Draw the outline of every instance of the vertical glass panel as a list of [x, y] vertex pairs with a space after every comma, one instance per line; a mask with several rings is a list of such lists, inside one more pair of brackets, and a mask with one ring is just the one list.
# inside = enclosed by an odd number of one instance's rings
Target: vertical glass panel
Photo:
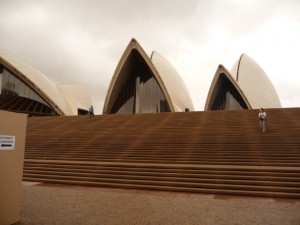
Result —
[[15, 95], [14, 91], [15, 83], [14, 85], [15, 81], [15, 80], [14, 76], [10, 75], [9, 77], [8, 86], [9, 91], [11, 95]]
[[29, 98], [29, 91], [30, 91], [28, 86], [26, 85], [25, 84], [25, 89], [24, 96], [25, 98]]
[[138, 98], [139, 102], [139, 112], [142, 113], [143, 113], [144, 104], [143, 103], [142, 99], [144, 99], [144, 87], [143, 82], [142, 84], [140, 78], [139, 80], [139, 84], [138, 82], [139, 88], [139, 100]]
[[119, 93], [117, 99], [116, 99], [112, 108], [111, 113], [132, 113], [136, 112], [145, 113], [150, 113], [161, 112], [161, 102], [163, 102], [162, 112], [166, 111], [170, 111], [168, 104], [165, 97], [162, 92], [156, 80], [149, 69], [146, 65], [138, 66]]
[[35, 101], [39, 101], [39, 95], [35, 93], [34, 94], [34, 99]]
[[14, 90], [14, 94], [17, 95], [19, 95], [20, 89], [20, 85], [21, 81], [17, 78], [15, 78]]
[[157, 111], [156, 108], [156, 94], [155, 81], [154, 77], [153, 77], [149, 80], [150, 84], [150, 104], [151, 112], [153, 112], [153, 113]]
[[9, 75], [7, 70], [4, 70], [3, 72], [2, 87], [2, 91], [3, 89], [2, 95], [9, 95]]
[[228, 79], [225, 75], [221, 75], [220, 78], [218, 87], [217, 94], [212, 107], [211, 110], [230, 110], [247, 109], [247, 106], [243, 99], [239, 93], [233, 85]]
[[135, 107], [135, 113], [140, 113], [140, 77], [138, 77], [140, 76], [136, 77], [136, 82], [135, 84], [136, 88], [135, 99], [134, 103]]
[[1, 72], [0, 75], [0, 96], [2, 92], [2, 78], [3, 76]]
[[51, 115], [56, 115], [55, 111], [52, 109], [50, 107], [36, 92], [27, 85], [20, 79], [8, 70], [4, 67], [1, 74], [0, 72], [1, 85], [0, 83], [0, 94], [7, 97], [8, 99], [11, 98], [6, 105], [0, 105], [0, 109], [11, 111], [10, 110], [17, 112], [24, 112], [28, 113], [32, 115], [42, 115], [41, 111], [42, 105], [46, 107], [46, 112], [50, 112]]
[[3, 77], [2, 79], [3, 75], [3, 67], [0, 63], [0, 96], [2, 92], [2, 81]]
[[20, 87], [19, 96], [24, 97], [25, 97], [25, 84], [22, 82], [20, 82]]
[[33, 94], [34, 94], [32, 90], [29, 88], [29, 94], [28, 98], [33, 99]]
[[112, 108], [111, 113], [134, 113], [134, 104], [135, 84], [135, 78], [133, 75], [125, 84], [119, 93], [119, 94], [116, 99]]

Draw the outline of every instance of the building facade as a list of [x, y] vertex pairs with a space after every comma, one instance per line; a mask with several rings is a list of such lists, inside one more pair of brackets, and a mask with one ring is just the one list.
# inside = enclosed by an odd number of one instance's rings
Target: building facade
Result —
[[[39, 71], [23, 61], [9, 53], [3, 50], [0, 50], [0, 110], [10, 111], [20, 113], [25, 113], [31, 116], [68, 115], [86, 114], [88, 108], [92, 103], [91, 98], [87, 89], [84, 85], [78, 84], [70, 84], [57, 86]], [[77, 94], [73, 93], [75, 89]]]
[[149, 58], [146, 53], [135, 39], [132, 39], [123, 54], [115, 71], [110, 84], [106, 97], [103, 110], [103, 114], [140, 113], [178, 112], [184, 111], [187, 109], [194, 110], [194, 108], [188, 91], [182, 79], [176, 71], [167, 60], [162, 57], [159, 53], [153, 51]]
[[230, 72], [225, 67], [221, 65], [218, 67], [212, 82], [207, 98], [205, 106], [205, 110], [231, 110], [246, 109], [269, 108], [281, 108], [281, 104], [277, 93], [275, 89], [267, 75], [255, 61], [245, 54], [242, 54], [235, 64]]

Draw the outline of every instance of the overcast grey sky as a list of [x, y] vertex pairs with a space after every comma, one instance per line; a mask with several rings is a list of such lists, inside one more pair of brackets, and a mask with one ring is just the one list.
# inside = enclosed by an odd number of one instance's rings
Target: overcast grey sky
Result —
[[156, 50], [170, 62], [183, 78], [188, 88], [196, 110], [203, 110], [209, 88], [218, 65], [222, 64], [229, 70], [242, 53], [246, 53], [258, 63], [270, 78], [278, 93], [283, 107], [300, 107], [300, 65], [299, 61], [300, 45], [300, 1], [296, 0], [167, 0], [36, 0], [0, 0], [0, 48], [8, 51], [35, 67], [46, 75], [56, 84], [67, 83], [82, 83], [87, 85], [91, 93], [96, 113], [101, 113], [107, 90], [115, 69], [122, 55], [130, 40], [134, 37], [148, 54]]

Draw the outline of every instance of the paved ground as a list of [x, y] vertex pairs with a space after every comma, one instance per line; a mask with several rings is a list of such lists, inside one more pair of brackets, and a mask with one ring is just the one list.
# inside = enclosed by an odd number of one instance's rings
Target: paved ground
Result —
[[300, 225], [300, 200], [275, 199], [267, 198], [253, 198], [226, 196], [161, 192], [115, 189], [67, 186], [51, 186], [29, 183], [23, 183], [23, 192], [21, 208], [21, 221], [18, 225], [102, 225], [199, 225]]

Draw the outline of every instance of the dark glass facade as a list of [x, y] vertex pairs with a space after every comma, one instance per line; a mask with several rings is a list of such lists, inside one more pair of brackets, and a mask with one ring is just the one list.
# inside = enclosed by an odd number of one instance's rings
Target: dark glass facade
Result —
[[43, 115], [58, 115], [41, 96], [40, 96], [31, 88], [16, 76], [10, 71], [4, 67], [0, 65], [0, 109], [8, 111], [26, 113], [30, 115], [40, 116]]
[[230, 81], [224, 74], [221, 74], [218, 81], [218, 84], [216, 85], [217, 89], [216, 91], [217, 93], [215, 96], [213, 104], [211, 108], [211, 110], [233, 110], [244, 109], [248, 109], [247, 105], [238, 91]]
[[139, 66], [132, 74], [127, 81], [123, 87], [120, 91], [117, 98], [112, 107], [111, 113], [147, 113], [166, 112], [170, 112], [170, 108], [164, 95], [158, 83], [148, 67], [146, 66]]

